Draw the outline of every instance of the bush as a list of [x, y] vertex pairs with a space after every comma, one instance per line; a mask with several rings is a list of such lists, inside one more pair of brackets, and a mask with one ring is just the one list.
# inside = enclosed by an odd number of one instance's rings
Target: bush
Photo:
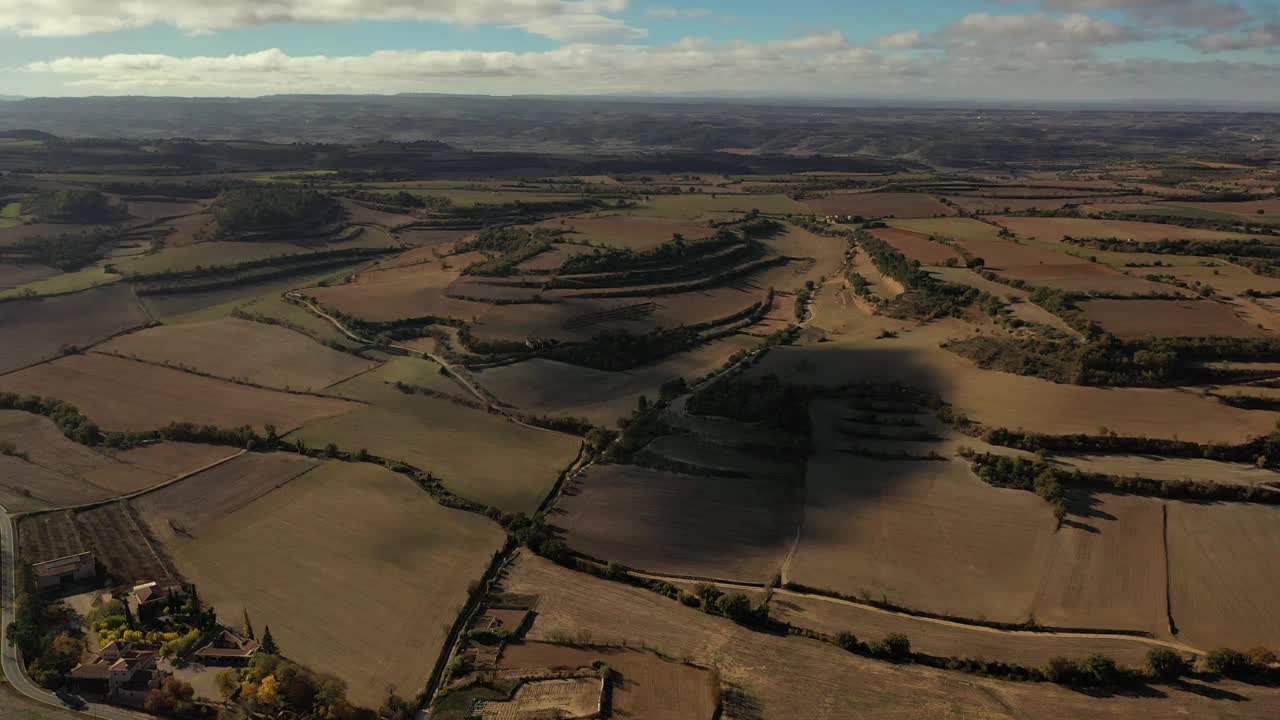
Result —
[[734, 593], [721, 596], [716, 602], [716, 609], [722, 615], [740, 624], [747, 624], [752, 620], [754, 615], [749, 598], [745, 595], [740, 593]]
[[891, 633], [883, 640], [883, 647], [887, 656], [894, 659], [907, 659], [911, 654], [911, 643], [909, 639], [905, 634], [899, 633]]
[[1211, 672], [1230, 677], [1238, 677], [1246, 674], [1254, 668], [1249, 657], [1243, 653], [1229, 648], [1222, 648], [1210, 652], [1205, 659], [1205, 667]]
[[842, 631], [836, 635], [835, 640], [836, 645], [847, 651], [853, 652], [857, 650], [859, 645], [858, 641], [854, 633], [847, 631]]
[[1189, 670], [1188, 664], [1183, 657], [1173, 650], [1166, 648], [1154, 648], [1147, 653], [1146, 660], [1146, 669], [1149, 676], [1156, 680], [1167, 682], [1175, 681]]

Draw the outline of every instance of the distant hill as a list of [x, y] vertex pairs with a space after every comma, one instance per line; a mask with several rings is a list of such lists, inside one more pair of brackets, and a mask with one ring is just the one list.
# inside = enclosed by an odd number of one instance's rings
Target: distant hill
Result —
[[436, 140], [464, 150], [549, 154], [640, 155], [654, 153], [726, 153], [738, 156], [837, 157], [865, 163], [867, 172], [906, 165], [944, 170], [988, 168], [1005, 171], [1066, 169], [1118, 160], [1161, 160], [1173, 155], [1204, 155], [1264, 159], [1280, 156], [1280, 114], [1182, 111], [1145, 112], [1128, 109], [1074, 110], [1008, 106], [974, 107], [838, 103], [809, 100], [797, 105], [778, 100], [579, 97], [504, 97], [445, 95], [281, 95], [257, 98], [174, 98], [136, 97], [36, 98], [0, 104], [0, 130], [33, 128], [65, 138], [194, 139], [347, 144]]
[[27, 99], [21, 96], [14, 96], [0, 95], [0, 101], [18, 101]]

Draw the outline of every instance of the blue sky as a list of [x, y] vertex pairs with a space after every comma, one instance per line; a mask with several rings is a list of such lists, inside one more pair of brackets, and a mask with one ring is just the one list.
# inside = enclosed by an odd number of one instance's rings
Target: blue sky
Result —
[[255, 95], [279, 92], [690, 93], [746, 96], [925, 97], [1254, 100], [1280, 96], [1280, 10], [1274, 0], [908, 0], [890, 3], [861, 0], [699, 0], [669, 2], [637, 0], [272, 0], [130, 0], [125, 9], [104, 0], [0, 0], [0, 95], [150, 94], [155, 95]]

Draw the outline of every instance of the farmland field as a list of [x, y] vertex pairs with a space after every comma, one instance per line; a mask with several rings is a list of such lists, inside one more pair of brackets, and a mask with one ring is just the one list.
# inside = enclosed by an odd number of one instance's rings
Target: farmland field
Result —
[[[799, 510], [791, 487], [777, 479], [752, 479], [686, 475], [631, 466], [609, 465], [590, 468], [572, 488], [558, 507], [564, 512], [555, 522], [566, 529], [569, 547], [595, 557], [654, 572], [758, 582], [768, 581], [777, 571], [795, 533]], [[616, 507], [630, 508], [623, 517], [609, 511]]]
[[928, 235], [912, 231], [895, 228], [871, 230], [873, 235], [887, 242], [910, 258], [915, 259], [926, 265], [941, 265], [949, 259], [961, 260], [960, 254], [953, 249], [941, 243], [930, 241]]
[[249, 425], [259, 428], [274, 424], [282, 433], [313, 420], [341, 415], [357, 408], [357, 404], [342, 400], [277, 392], [199, 376], [180, 371], [95, 353], [67, 357], [0, 377], [0, 390], [25, 394], [52, 397], [69, 402], [104, 429], [126, 431], [153, 430], [173, 422], [188, 422], [226, 427]]
[[376, 371], [359, 376], [332, 389], [334, 393], [373, 404], [346, 415], [308, 424], [295, 434], [311, 447], [322, 447], [331, 442], [350, 452], [363, 448], [378, 456], [405, 462], [435, 474], [453, 492], [478, 502], [494, 505], [504, 510], [530, 512], [537, 508], [562, 470], [572, 462], [581, 444], [578, 438], [554, 432], [517, 426], [497, 415], [426, 395], [405, 395], [387, 384], [399, 378]]
[[1208, 647], [1280, 646], [1280, 620], [1267, 601], [1275, 592], [1275, 574], [1263, 570], [1270, 567], [1280, 548], [1275, 530], [1280, 514], [1276, 507], [1241, 504], [1200, 504], [1168, 502], [1168, 533], [1171, 612], [1182, 639]]
[[222, 378], [241, 380], [279, 389], [317, 391], [372, 368], [378, 364], [320, 345], [304, 335], [289, 329], [232, 318], [213, 321], [152, 328], [120, 337], [97, 348], [101, 352], [182, 368], [190, 368]]
[[1120, 300], [1100, 299], [1078, 303], [1086, 318], [1099, 324], [1106, 330], [1122, 338], [1161, 337], [1175, 336], [1198, 337], [1216, 336], [1229, 337], [1270, 337], [1271, 335], [1246, 321], [1236, 314], [1232, 307], [1223, 303], [1206, 300]]
[[243, 506], [220, 505], [218, 485], [191, 491], [222, 511], [202, 519], [201, 529], [193, 538], [177, 537], [166, 542], [184, 576], [199, 586], [202, 597], [227, 618], [238, 618], [246, 608], [256, 624], [270, 625], [274, 636], [291, 658], [335, 674], [348, 683], [353, 701], [373, 706], [381, 702], [388, 682], [410, 694], [423, 686], [444, 641], [446, 628], [467, 597], [467, 584], [479, 577], [492, 554], [502, 545], [502, 531], [483, 517], [440, 507], [407, 478], [372, 465], [328, 463]]
[[972, 676], [959, 676], [915, 665], [877, 662], [813, 640], [754, 632], [649, 592], [564, 569], [540, 558], [523, 555], [503, 587], [504, 591], [538, 596], [530, 639], [548, 641], [557, 636], [587, 633], [598, 644], [631, 640], [668, 655], [717, 666], [724, 684], [735, 691], [735, 707], [747, 707], [759, 717], [847, 718], [872, 717], [899, 720], [939, 717], [975, 720], [1053, 717], [1086, 717], [1104, 720], [1126, 720], [1137, 715], [1186, 712], [1220, 720], [1239, 717], [1261, 720], [1280, 712], [1280, 693], [1271, 688], [1227, 682], [1211, 687], [1249, 700], [1228, 705], [1204, 695], [1203, 685], [1160, 686], [1161, 697], [1144, 697], [1117, 693], [1099, 697], [1046, 683], [1012, 683]]
[[638, 250], [650, 249], [671, 240], [673, 234], [679, 233], [689, 241], [701, 240], [712, 236], [715, 230], [706, 226], [683, 223], [659, 217], [646, 218], [620, 215], [598, 217], [566, 219], [563, 224], [548, 224], [554, 228], [567, 228], [572, 230], [574, 239], [588, 242]]
[[12, 444], [24, 457], [0, 455], [0, 505], [15, 512], [99, 501], [139, 490], [235, 454], [235, 449], [180, 443], [162, 443], [132, 450], [105, 454], [68, 440], [48, 418], [15, 411], [0, 411], [0, 437]]
[[84, 348], [131, 328], [146, 324], [149, 320], [129, 287], [114, 286], [64, 296], [4, 302], [0, 304], [0, 330], [6, 341], [0, 345], [0, 373], [9, 372], [59, 355], [65, 346]]
[[901, 218], [950, 216], [956, 214], [954, 210], [933, 197], [922, 193], [842, 193], [836, 192], [819, 199], [804, 201], [804, 204], [818, 214], [860, 216], [873, 219], [886, 217]]
[[1253, 237], [1246, 234], [1187, 228], [1181, 226], [1133, 221], [1065, 218], [1013, 217], [1000, 216], [991, 219], [1007, 227], [1017, 235], [1051, 241], [1059, 241], [1065, 236], [1080, 238], [1109, 238], [1113, 237], [1140, 242], [1150, 242], [1173, 239], [1228, 240]]

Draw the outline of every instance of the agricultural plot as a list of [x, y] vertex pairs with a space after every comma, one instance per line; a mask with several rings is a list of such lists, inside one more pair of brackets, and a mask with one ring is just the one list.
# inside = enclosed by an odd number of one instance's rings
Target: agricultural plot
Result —
[[644, 452], [684, 465], [696, 467], [713, 474], [731, 474], [793, 479], [803, 473], [802, 465], [778, 457], [776, 453], [763, 449], [754, 451], [749, 448], [736, 448], [703, 441], [692, 435], [676, 434], [659, 437], [645, 447]]
[[628, 415], [635, 409], [640, 394], [656, 399], [661, 384], [677, 377], [692, 381], [717, 369], [735, 353], [753, 347], [760, 339], [742, 335], [733, 335], [666, 358], [660, 362], [624, 372], [611, 372], [580, 367], [545, 359], [533, 359], [514, 364], [491, 368], [475, 373], [473, 379], [501, 400], [530, 413], [582, 417], [601, 426], [612, 426], [618, 418]]
[[1236, 219], [1254, 223], [1263, 223], [1272, 224], [1280, 222], [1280, 199], [1274, 199], [1237, 202], [1205, 202], [1167, 203], [1168, 208], [1192, 208], [1209, 212], [1215, 214], [1227, 215]]
[[939, 394], [959, 412], [990, 427], [1001, 427], [1053, 434], [1096, 433], [1101, 424], [1120, 435], [1172, 438], [1202, 442], [1237, 443], [1242, 439], [1267, 434], [1274, 429], [1275, 413], [1237, 409], [1203, 396], [1171, 389], [1103, 388], [1057, 384], [1036, 378], [980, 369], [967, 360], [938, 346], [950, 339], [969, 335], [972, 331], [963, 322], [950, 319], [903, 331], [898, 338], [875, 340], [864, 336], [803, 347], [775, 349], [748, 372], [749, 378], [775, 374], [791, 382], [821, 386], [835, 386], [874, 378], [881, 383], [899, 382]]
[[1053, 548], [1041, 572], [1043, 577], [1032, 609], [1037, 622], [1049, 626], [1146, 631], [1158, 637], [1169, 637], [1166, 595], [1167, 580], [1163, 532], [1163, 509], [1161, 500], [1141, 497], [1082, 493], [1072, 497], [1068, 504], [1070, 514], [1053, 538]]
[[[247, 610], [256, 624], [270, 625], [274, 637], [290, 658], [337, 675], [347, 683], [352, 701], [375, 708], [383, 701], [388, 683], [410, 694], [423, 687], [444, 643], [449, 624], [466, 601], [468, 584], [478, 579], [503, 540], [502, 530], [482, 516], [442, 508], [407, 478], [373, 465], [333, 462], [316, 469], [238, 509], [225, 505], [230, 514], [207, 518], [195, 538], [176, 537], [166, 542], [183, 574], [200, 588], [202, 597], [230, 619]], [[217, 487], [205, 486], [203, 497], [215, 507]]]
[[1136, 477], [1175, 481], [1187, 480], [1249, 486], [1268, 484], [1280, 484], [1280, 473], [1269, 469], [1259, 468], [1252, 464], [1232, 463], [1196, 458], [1184, 458], [1137, 455], [1073, 455], [1062, 454], [1053, 456], [1052, 461], [1067, 470], [1078, 469], [1087, 473], [1098, 473], [1126, 477]]
[[261, 429], [272, 424], [284, 433], [309, 421], [340, 415], [356, 409], [357, 404], [339, 399], [284, 393], [204, 377], [180, 371], [95, 353], [70, 356], [0, 377], [0, 390], [57, 398], [71, 403], [106, 431], [138, 431], [153, 430], [173, 422], [210, 424], [226, 428], [248, 425]]
[[278, 300], [284, 293], [297, 288], [339, 281], [360, 268], [361, 263], [348, 266], [324, 269], [318, 272], [304, 272], [293, 276], [246, 282], [212, 290], [145, 296], [142, 300], [149, 313], [166, 325], [213, 320], [229, 316], [238, 308], [262, 301]]
[[802, 201], [814, 214], [860, 216], [871, 219], [884, 218], [910, 218], [917, 217], [928, 218], [955, 215], [956, 211], [930, 195], [919, 193], [878, 193], [856, 192], [833, 192], [821, 198]]
[[108, 271], [102, 266], [90, 266], [81, 270], [57, 274], [19, 286], [5, 290], [0, 290], [0, 300], [10, 300], [18, 298], [53, 296], [74, 293], [116, 283], [121, 280], [121, 276]]
[[330, 442], [349, 452], [364, 448], [378, 456], [404, 462], [436, 475], [450, 490], [466, 498], [513, 512], [532, 512], [540, 504], [560, 474], [573, 460], [581, 445], [580, 439], [569, 435], [519, 426], [495, 414], [428, 395], [407, 395], [398, 391], [376, 370], [332, 388], [333, 392], [372, 404], [344, 416], [311, 423], [296, 433], [309, 447], [322, 447]]
[[0, 373], [8, 372], [57, 356], [67, 347], [85, 348], [131, 328], [146, 324], [149, 320], [129, 287], [113, 286], [64, 296], [12, 301], [0, 303], [0, 332], [6, 340], [0, 344]]
[[717, 194], [700, 193], [689, 195], [664, 195], [651, 197], [638, 209], [624, 212], [681, 220], [697, 220], [709, 213], [723, 213], [727, 212], [746, 213], [755, 210], [767, 214], [810, 214], [811, 210], [806, 205], [783, 194]]
[[933, 219], [893, 219], [886, 222], [893, 228], [898, 228], [919, 233], [960, 240], [999, 240], [1000, 229], [994, 225], [970, 218], [958, 217]]
[[542, 641], [585, 634], [598, 643], [627, 641], [658, 650], [666, 656], [684, 658], [718, 668], [723, 688], [730, 691], [725, 710], [742, 717], [744, 709], [758, 717], [836, 718], [871, 717], [898, 720], [943, 717], [971, 720], [1090, 717], [1102, 720], [1128, 720], [1136, 716], [1187, 713], [1195, 717], [1268, 719], [1280, 712], [1280, 691], [1265, 687], [1223, 681], [1207, 689], [1209, 693], [1221, 690], [1249, 701], [1228, 703], [1206, 697], [1204, 685], [1160, 686], [1161, 697], [1121, 694], [1099, 697], [1046, 683], [1012, 683], [971, 676], [962, 677], [912, 664], [899, 665], [865, 658], [817, 641], [750, 631], [647, 591], [559, 567], [541, 558], [523, 555], [502, 588], [509, 592], [540, 596], [529, 640]]
[[939, 657], [978, 657], [1039, 667], [1055, 656], [1080, 658], [1093, 653], [1105, 654], [1123, 664], [1135, 667], [1143, 666], [1147, 652], [1154, 646], [1138, 640], [1087, 638], [1039, 633], [993, 632], [986, 628], [943, 623], [879, 610], [874, 607], [785, 591], [775, 591], [767, 604], [771, 616], [796, 626], [834, 636], [842, 632], [852, 632], [858, 639], [874, 641], [893, 633], [902, 633], [910, 638], [913, 651]]
[[105, 568], [113, 585], [130, 586], [152, 581], [177, 580], [181, 578], [163, 547], [154, 541], [135, 509], [128, 502], [122, 501], [71, 514], [77, 529], [87, 549], [93, 550], [98, 560]]
[[[658, 720], [711, 720], [715, 715], [718, 699], [718, 690], [709, 670], [660, 658], [652, 652], [630, 648], [576, 647], [538, 642], [512, 644], [505, 648], [501, 660], [501, 668], [524, 671], [545, 668], [590, 668], [596, 660], [604, 661], [617, 675], [611, 696], [612, 714], [624, 718], [631, 717]], [[599, 680], [592, 683], [598, 694]], [[588, 714], [596, 712], [593, 704]]]
[[[596, 465], [585, 472], [560, 501], [554, 523], [566, 529], [568, 546], [593, 557], [649, 571], [700, 577], [713, 577], [765, 583], [778, 571], [800, 520], [797, 489], [785, 480], [687, 475], [626, 465]], [[627, 512], [619, 514], [617, 508], [627, 508]]]
[[188, 477], [181, 481], [136, 498], [133, 503], [147, 520], [155, 536], [168, 543], [177, 537], [191, 538], [201, 536], [211, 523], [247, 506], [321, 464], [304, 456], [281, 453], [248, 453], [210, 469]]
[[354, 282], [306, 289], [306, 293], [314, 297], [325, 307], [337, 309], [364, 320], [377, 322], [431, 316], [456, 318], [468, 321], [485, 314], [492, 306], [485, 303], [448, 297], [448, 287], [459, 278], [466, 263], [455, 258], [391, 269], [359, 273]]
[[1051, 211], [1074, 205], [1082, 205], [1100, 211], [1112, 209], [1123, 209], [1122, 203], [1140, 200], [1142, 196], [1067, 197], [1049, 198], [1022, 198], [970, 196], [954, 195], [946, 198], [967, 212], [985, 214], [999, 214], [1032, 210]]
[[949, 260], [962, 261], [960, 254], [952, 248], [942, 243], [931, 241], [928, 235], [913, 231], [896, 228], [870, 230], [872, 235], [888, 243], [911, 259], [917, 260], [925, 265], [942, 265]]
[[1056, 522], [1048, 504], [1031, 493], [993, 488], [974, 477], [964, 464], [954, 461], [882, 461], [820, 450], [810, 461], [806, 481], [805, 523], [787, 579], [801, 584], [947, 615], [1017, 623], [1030, 619], [1041, 569], [1050, 556]]
[[1271, 337], [1269, 333], [1242, 319], [1229, 304], [1208, 300], [1154, 300], [1144, 299], [1120, 300], [1100, 299], [1077, 303], [1087, 319], [1101, 325], [1105, 330], [1125, 339], [1153, 337]]
[[318, 344], [307, 336], [286, 328], [232, 318], [175, 326], [161, 326], [119, 337], [98, 347], [102, 352], [180, 368], [190, 368], [219, 377], [282, 389], [317, 391], [377, 366], [377, 364]]
[[683, 235], [687, 241], [695, 241], [711, 237], [716, 230], [708, 226], [691, 224], [663, 217], [649, 217], [625, 215], [608, 215], [582, 218], [566, 218], [563, 223], [554, 222], [544, 223], [552, 228], [571, 228], [575, 240], [637, 250], [651, 249], [669, 241], [676, 232]]
[[1280, 518], [1280, 508], [1248, 504], [1205, 504], [1168, 502], [1168, 541], [1171, 614], [1183, 641], [1207, 648], [1230, 647], [1244, 648], [1280, 646], [1280, 621], [1270, 601], [1276, 591], [1275, 559], [1280, 551], [1280, 540], [1275, 531]]
[[239, 306], [241, 310], [249, 317], [256, 321], [260, 319], [268, 323], [281, 325], [305, 334], [328, 346], [351, 351], [359, 349], [362, 345], [351, 339], [341, 332], [330, 322], [313, 314], [301, 305], [285, 301], [280, 295], [266, 295]]
[[1220, 240], [1243, 239], [1253, 237], [1246, 234], [1189, 228], [1173, 225], [1135, 221], [1069, 218], [1013, 217], [1001, 216], [992, 219], [1019, 236], [1036, 238], [1049, 241], [1059, 241], [1068, 236], [1078, 238], [1115, 238], [1140, 242], [1150, 242], [1181, 239]]
[[10, 511], [17, 512], [75, 505], [104, 500], [139, 490], [217, 461], [234, 453], [232, 449], [180, 443], [163, 443], [111, 454], [102, 453], [69, 440], [47, 418], [16, 411], [0, 411], [0, 438], [14, 445], [17, 456], [0, 455], [0, 504]]
[[119, 273], [127, 275], [190, 271], [198, 267], [228, 266], [262, 259], [310, 252], [307, 248], [289, 243], [258, 241], [216, 241], [168, 246], [153, 254], [121, 259], [114, 263]]
[[29, 263], [23, 264], [0, 263], [0, 292], [51, 278], [59, 274], [57, 269], [42, 265]]
[[1010, 304], [1010, 310], [1013, 315], [1022, 320], [1052, 327], [1068, 335], [1080, 337], [1080, 333], [1068, 325], [1060, 318], [1030, 301], [1031, 293], [1000, 283], [989, 280], [967, 268], [937, 267], [929, 267], [930, 274], [946, 282], [973, 287], [1001, 298]]

